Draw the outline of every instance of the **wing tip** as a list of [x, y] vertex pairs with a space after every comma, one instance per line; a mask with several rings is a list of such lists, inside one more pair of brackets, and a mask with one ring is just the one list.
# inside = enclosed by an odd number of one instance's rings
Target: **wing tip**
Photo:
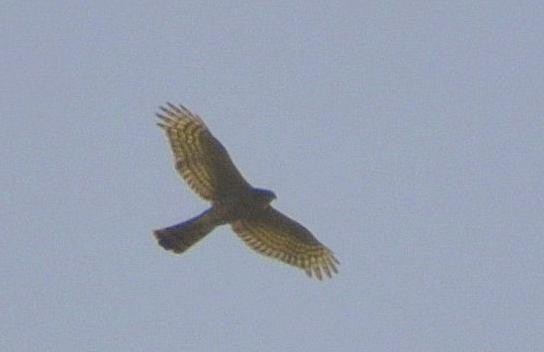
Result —
[[[206, 129], [207, 129], [207, 126], [199, 115], [194, 113], [182, 104], [175, 105], [170, 102], [166, 102], [164, 106], [159, 106], [159, 109], [163, 112], [155, 114], [160, 118], [165, 121], [169, 124], [173, 124], [175, 123], [184, 121], [188, 122], [188, 120], [192, 121]], [[161, 114], [164, 113], [165, 115]]]

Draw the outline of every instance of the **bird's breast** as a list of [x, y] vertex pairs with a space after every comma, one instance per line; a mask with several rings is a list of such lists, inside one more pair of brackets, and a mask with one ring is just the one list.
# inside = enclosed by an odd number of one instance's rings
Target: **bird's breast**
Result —
[[213, 207], [216, 214], [218, 216], [226, 222], [230, 222], [241, 219], [250, 217], [257, 212], [261, 211], [268, 204], [262, 204], [259, 202], [257, 202], [249, 197], [238, 197], [234, 196], [232, 197], [228, 197], [214, 203]]

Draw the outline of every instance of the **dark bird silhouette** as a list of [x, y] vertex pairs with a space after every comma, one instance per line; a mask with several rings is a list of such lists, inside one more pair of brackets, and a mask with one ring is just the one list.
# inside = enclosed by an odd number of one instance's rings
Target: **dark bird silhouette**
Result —
[[194, 218], [176, 225], [153, 231], [161, 247], [179, 254], [183, 252], [210, 233], [215, 227], [229, 223], [233, 230], [249, 247], [262, 254], [279, 260], [302, 269], [310, 276], [314, 275], [319, 279], [323, 278], [322, 272], [331, 278], [332, 272], [337, 273], [337, 260], [331, 251], [317, 240], [308, 229], [275, 209], [270, 204], [276, 197], [272, 191], [252, 187], [242, 176], [233, 163], [223, 145], [213, 136], [200, 117], [192, 113], [182, 105], [176, 106], [168, 103], [168, 107], [161, 107], [162, 112], [156, 115], [162, 120], [157, 124], [165, 131], [175, 158], [175, 168], [193, 191], [213, 204], [210, 208]]

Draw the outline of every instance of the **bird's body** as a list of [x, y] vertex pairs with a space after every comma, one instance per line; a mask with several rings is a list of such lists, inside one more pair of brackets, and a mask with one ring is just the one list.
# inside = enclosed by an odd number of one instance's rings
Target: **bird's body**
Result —
[[234, 195], [230, 195], [213, 202], [212, 211], [228, 223], [238, 220], [252, 217], [257, 213], [265, 209], [276, 198], [274, 194], [268, 190], [251, 188], [246, 191]]
[[267, 207], [268, 205], [275, 196], [271, 192], [266, 190], [249, 189], [239, 195], [228, 195], [213, 202], [211, 207], [197, 216], [185, 222], [163, 229], [155, 231], [155, 235], [158, 239], [161, 246], [176, 253], [182, 253], [199, 240], [212, 231], [215, 227], [233, 222], [238, 220], [250, 218]]
[[163, 248], [180, 254], [211, 232], [215, 227], [229, 223], [234, 230], [248, 246], [264, 255], [270, 256], [305, 270], [308, 275], [322, 278], [322, 271], [330, 277], [332, 272], [337, 272], [336, 266], [338, 262], [330, 250], [324, 246], [303, 226], [274, 209], [270, 204], [276, 197], [272, 191], [252, 187], [237, 170], [224, 147], [210, 132], [202, 120], [184, 107], [168, 104], [168, 108], [161, 108], [164, 113], [156, 115], [162, 120], [158, 125], [164, 129], [169, 140], [175, 157], [175, 166], [182, 177], [196, 193], [213, 204], [210, 208], [194, 218], [179, 224], [154, 231], [155, 236]]

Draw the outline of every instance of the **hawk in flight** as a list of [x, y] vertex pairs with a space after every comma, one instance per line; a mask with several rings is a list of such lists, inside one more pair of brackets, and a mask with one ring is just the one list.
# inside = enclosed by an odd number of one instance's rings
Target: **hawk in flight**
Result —
[[212, 231], [215, 227], [229, 223], [233, 230], [249, 247], [262, 254], [279, 260], [302, 269], [310, 276], [314, 275], [321, 280], [324, 272], [328, 277], [337, 272], [336, 264], [340, 264], [331, 251], [317, 240], [308, 229], [275, 209], [270, 204], [276, 197], [272, 191], [252, 187], [243, 177], [233, 163], [224, 147], [212, 134], [200, 117], [182, 106], [176, 106], [168, 103], [168, 107], [161, 107], [162, 113], [157, 114], [161, 121], [157, 124], [165, 131], [175, 158], [175, 168], [191, 189], [204, 199], [211, 202], [211, 207], [199, 215], [182, 223], [154, 231], [154, 235], [163, 248], [181, 254]]

